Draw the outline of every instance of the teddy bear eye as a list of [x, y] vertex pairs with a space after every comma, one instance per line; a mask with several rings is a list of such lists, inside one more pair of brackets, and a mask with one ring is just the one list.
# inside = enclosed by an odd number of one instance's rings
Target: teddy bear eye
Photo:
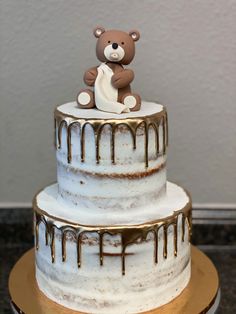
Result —
[[121, 42], [122, 45], [124, 45], [124, 42]]
[[108, 43], [112, 42], [110, 41], [109, 39]]

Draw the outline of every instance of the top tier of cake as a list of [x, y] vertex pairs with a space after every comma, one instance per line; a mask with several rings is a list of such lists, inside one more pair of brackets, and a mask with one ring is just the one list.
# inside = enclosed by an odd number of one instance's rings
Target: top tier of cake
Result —
[[96, 109], [79, 109], [76, 103], [68, 103], [57, 107], [55, 111], [55, 139], [57, 151], [57, 173], [59, 194], [62, 200], [69, 202], [74, 208], [105, 211], [116, 210], [117, 212], [144, 206], [146, 211], [147, 204], [151, 204], [165, 194], [166, 180], [166, 151], [168, 136], [167, 112], [164, 106], [155, 103], [143, 102], [140, 111], [127, 113], [120, 115], [103, 112]]

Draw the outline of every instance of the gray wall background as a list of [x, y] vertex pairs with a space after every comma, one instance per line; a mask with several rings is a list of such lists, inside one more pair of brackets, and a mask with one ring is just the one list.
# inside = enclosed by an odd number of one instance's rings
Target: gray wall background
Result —
[[141, 31], [141, 38], [137, 45], [137, 56], [130, 67], [135, 70], [136, 76], [133, 86], [147, 100], [155, 100], [168, 105], [170, 134], [170, 147], [168, 153], [168, 173], [169, 179], [179, 182], [191, 191], [194, 202], [203, 206], [213, 204], [236, 204], [236, 1], [228, 0], [194, 0], [190, 1], [156, 0], [138, 1], [130, 0], [110, 1], [46, 0], [1, 0], [0, 15], [0, 83], [1, 89], [0, 128], [0, 204], [13, 203], [17, 204], [30, 202], [35, 192], [44, 185], [55, 180], [56, 174], [53, 144], [53, 110], [55, 105], [74, 99], [80, 88], [84, 86], [82, 79], [84, 69], [97, 64], [95, 53], [95, 39], [91, 33], [95, 25], [102, 25], [106, 28], [117, 28], [125, 30], [136, 28]]

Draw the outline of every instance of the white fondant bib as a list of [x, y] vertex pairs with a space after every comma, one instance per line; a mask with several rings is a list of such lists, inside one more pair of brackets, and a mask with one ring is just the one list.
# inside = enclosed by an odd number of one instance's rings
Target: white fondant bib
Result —
[[114, 88], [111, 82], [111, 80], [113, 73], [112, 69], [107, 65], [103, 63], [97, 68], [98, 74], [95, 82], [94, 89], [96, 107], [101, 110], [104, 111], [116, 113], [129, 112], [129, 108], [123, 104], [117, 102], [118, 96], [118, 89]]

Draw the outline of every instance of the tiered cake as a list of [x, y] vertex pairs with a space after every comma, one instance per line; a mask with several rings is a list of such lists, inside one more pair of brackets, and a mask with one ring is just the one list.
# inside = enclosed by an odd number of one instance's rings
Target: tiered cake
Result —
[[55, 128], [57, 155], [58, 183], [47, 187], [36, 196], [34, 203], [36, 218], [36, 275], [39, 287], [48, 297], [67, 307], [90, 313], [134, 313], [152, 309], [168, 302], [178, 295], [188, 283], [190, 276], [190, 248], [189, 239], [191, 223], [191, 205], [188, 194], [180, 187], [166, 180], [167, 113], [163, 106], [153, 103], [143, 102], [140, 111], [127, 113], [121, 116], [92, 109], [78, 109], [76, 103], [70, 103], [57, 107], [55, 114]]
[[[191, 228], [191, 202], [189, 196], [180, 186], [166, 181], [166, 163], [168, 139], [168, 125], [166, 108], [159, 104], [141, 101], [137, 94], [132, 94], [128, 85], [133, 78], [131, 70], [117, 70], [116, 66], [130, 62], [121, 62], [120, 56], [132, 52], [134, 48], [133, 42], [139, 38], [139, 32], [133, 31], [128, 34], [120, 31], [106, 31], [99, 27], [95, 31], [95, 36], [99, 38], [98, 45], [105, 45], [105, 62], [99, 54], [102, 48], [97, 46], [97, 57], [103, 62], [102, 66], [88, 71], [85, 75], [85, 83], [95, 87], [94, 93], [85, 89], [78, 95], [77, 102], [68, 103], [57, 107], [55, 111], [55, 139], [58, 183], [47, 187], [37, 194], [34, 200], [35, 221], [36, 277], [39, 288], [47, 297], [68, 308], [86, 313], [117, 314], [146, 312], [169, 302], [179, 295], [189, 282], [191, 271], [190, 240]], [[110, 69], [115, 73], [110, 80], [110, 85], [103, 82], [110, 74]], [[115, 86], [118, 91], [116, 101], [108, 96], [114, 94]], [[115, 37], [117, 42], [111, 40]]]

